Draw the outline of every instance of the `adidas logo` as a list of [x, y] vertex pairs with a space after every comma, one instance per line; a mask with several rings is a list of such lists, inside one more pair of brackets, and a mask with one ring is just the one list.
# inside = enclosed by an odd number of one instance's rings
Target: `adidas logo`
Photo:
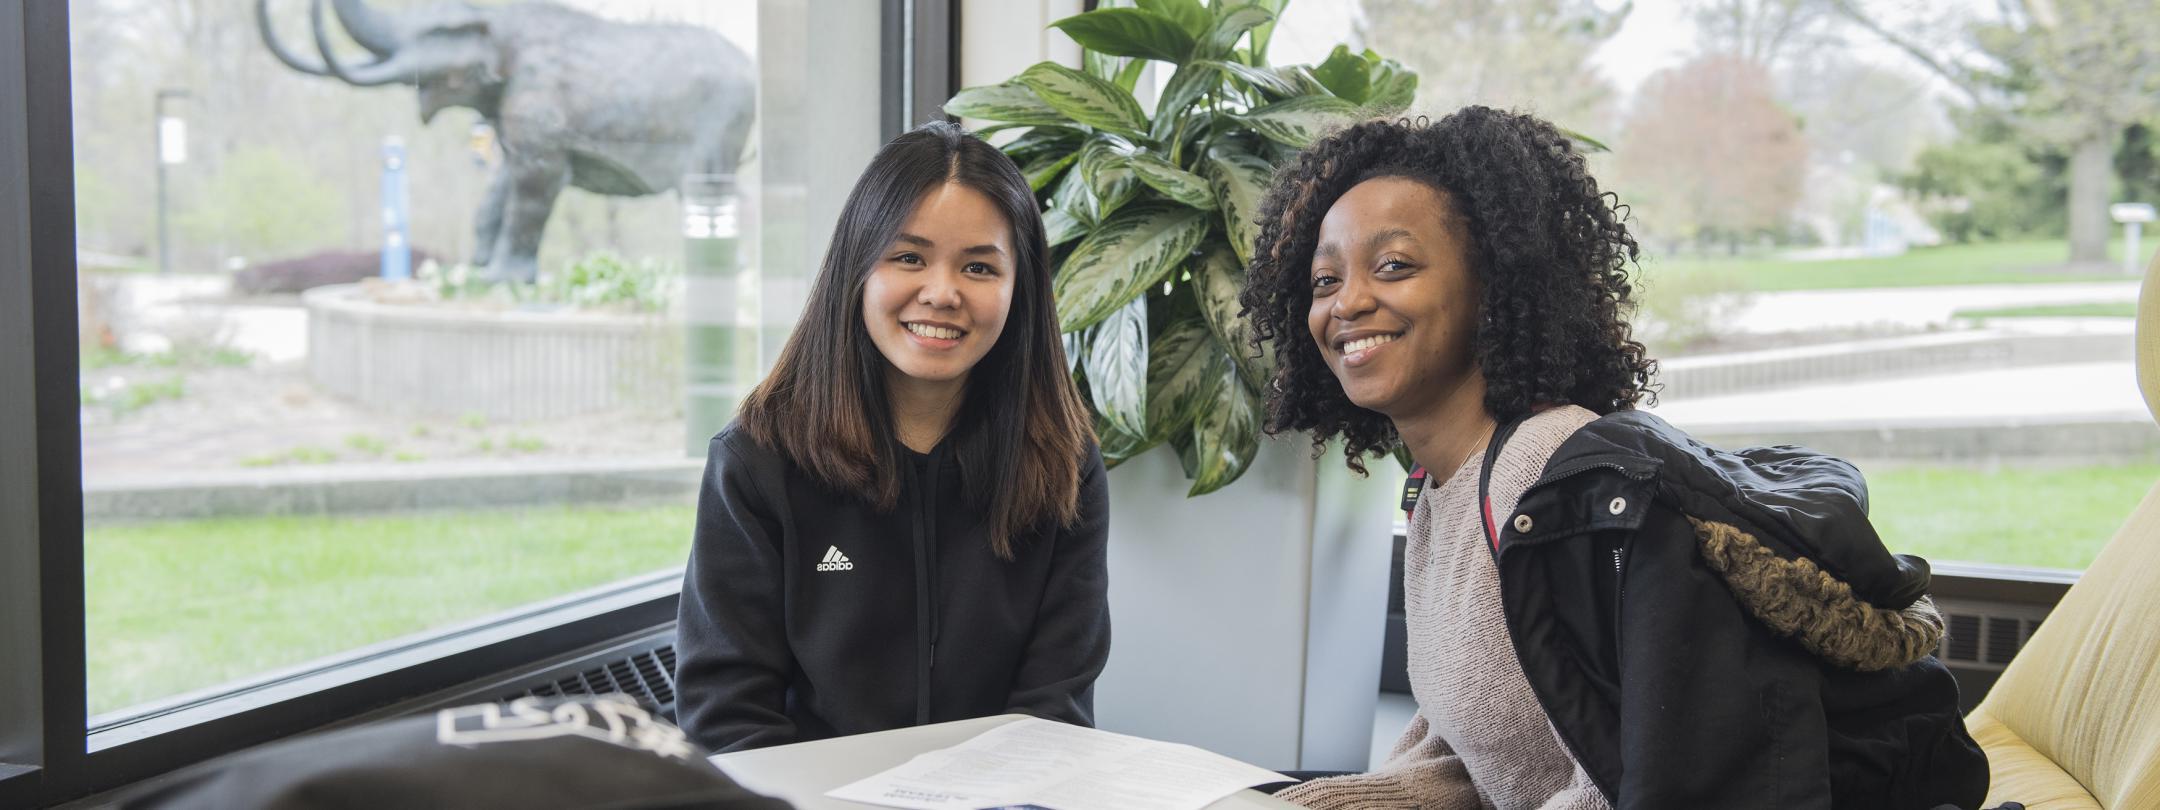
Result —
[[816, 570], [820, 572], [853, 570], [854, 566], [850, 560], [834, 546], [828, 549], [822, 561], [816, 566]]

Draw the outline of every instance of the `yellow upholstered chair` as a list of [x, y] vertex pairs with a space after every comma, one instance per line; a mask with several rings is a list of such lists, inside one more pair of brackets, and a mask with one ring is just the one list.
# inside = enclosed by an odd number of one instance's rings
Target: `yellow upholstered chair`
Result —
[[[2105, 810], [2160, 809], [2160, 486], [2153, 488], [2014, 659], [1967, 722], [1971, 733], [1986, 751], [1993, 776], [1987, 807], [2007, 801], [2023, 802], [2030, 810], [2098, 808]], [[2160, 257], [2147, 270], [2140, 296], [2136, 334], [2137, 377], [2148, 408], [2160, 417]]]

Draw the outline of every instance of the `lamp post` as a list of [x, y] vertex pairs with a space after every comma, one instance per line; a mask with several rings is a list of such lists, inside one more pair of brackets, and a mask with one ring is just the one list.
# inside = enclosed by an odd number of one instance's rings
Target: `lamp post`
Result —
[[184, 89], [162, 88], [155, 92], [154, 107], [157, 152], [156, 171], [156, 196], [158, 268], [161, 274], [170, 274], [170, 269], [167, 191], [167, 166], [185, 163], [187, 152], [185, 120], [175, 111], [168, 113], [168, 99], [177, 102], [189, 98], [189, 91]]
[[693, 457], [704, 455], [709, 439], [731, 420], [753, 376], [757, 361], [756, 300], [755, 277], [744, 268], [740, 251], [739, 192], [735, 175], [692, 174], [683, 176], [680, 187], [686, 260], [683, 293], [686, 299], [685, 418], [687, 453]]
[[2125, 226], [2126, 243], [2125, 247], [2124, 264], [2126, 274], [2137, 275], [2141, 266], [2139, 241], [2142, 223], [2154, 221], [2156, 213], [2154, 205], [2143, 203], [2122, 203], [2109, 206], [2111, 218]]

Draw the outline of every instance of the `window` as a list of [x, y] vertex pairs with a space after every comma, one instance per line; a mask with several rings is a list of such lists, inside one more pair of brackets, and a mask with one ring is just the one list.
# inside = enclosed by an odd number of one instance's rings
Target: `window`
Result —
[[566, 0], [554, 6], [491, 3], [427, 13], [420, 2], [73, 0], [0, 12], [0, 121], [0, 218], [8, 305], [0, 406], [7, 416], [1, 603], [0, 805], [79, 794], [671, 620], [706, 443], [781, 346], [855, 170], [917, 105], [901, 91], [944, 98], [943, 61], [901, 59], [912, 27], [951, 18], [944, 2], [838, 3], [828, 0]]
[[[1346, 39], [1403, 62], [1421, 75], [1415, 113], [1438, 116], [1470, 102], [1532, 111], [1610, 148], [1589, 157], [1592, 172], [1631, 209], [1631, 230], [1643, 245], [1636, 332], [1661, 362], [1658, 414], [1717, 446], [1795, 442], [1851, 458], [1869, 477], [1874, 522], [1892, 549], [1943, 561], [2082, 570], [2160, 474], [2160, 437], [2135, 386], [2131, 316], [2152, 239], [2139, 243], [2109, 216], [2144, 217], [2160, 191], [2160, 153], [2148, 121], [2153, 88], [2129, 89], [2160, 61], [2140, 7], [2106, 3], [2032, 19], [2017, 4], [1856, 2], [1857, 18], [1831, 4], [1736, 1], [1631, 4], [1593, 0], [1499, 3], [1446, 0], [1300, 0], [1290, 5], [1273, 46], [1278, 63], [1319, 63], [1328, 44]], [[2109, 48], [2055, 47], [2069, 41], [2108, 41]]]

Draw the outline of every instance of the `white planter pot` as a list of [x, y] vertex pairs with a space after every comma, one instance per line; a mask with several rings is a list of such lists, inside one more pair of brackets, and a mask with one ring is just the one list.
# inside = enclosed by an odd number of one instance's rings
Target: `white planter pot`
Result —
[[1362, 770], [1367, 767], [1384, 634], [1393, 520], [1402, 477], [1393, 461], [1374, 461], [1372, 478], [1359, 479], [1344, 467], [1338, 450], [1313, 461], [1306, 438], [1289, 435], [1263, 442], [1257, 460], [1240, 480], [1217, 492], [1191, 500], [1175, 452], [1163, 447], [1126, 462], [1110, 473], [1109, 591], [1113, 617], [1113, 649], [1095, 695], [1097, 724], [1109, 730], [1190, 744], [1273, 769]]

